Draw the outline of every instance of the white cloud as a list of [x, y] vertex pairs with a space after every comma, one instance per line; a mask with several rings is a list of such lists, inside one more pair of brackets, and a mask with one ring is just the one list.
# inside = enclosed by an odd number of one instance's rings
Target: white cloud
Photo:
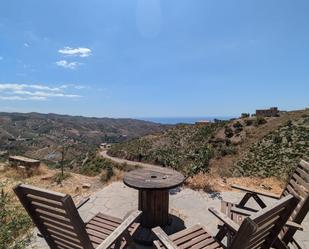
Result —
[[31, 46], [27, 43], [22, 44], [25, 46], [23, 47], [27, 47]]
[[64, 89], [69, 88], [73, 88], [78, 90], [85, 89], [89, 89], [89, 87], [87, 86], [72, 84], [66, 84], [62, 85], [58, 88]]
[[69, 56], [76, 56], [83, 57], [87, 57], [91, 55], [92, 55], [92, 53], [91, 49], [82, 47], [76, 48], [72, 48], [68, 46], [58, 50], [59, 53]]
[[82, 97], [79, 95], [71, 94], [57, 93], [51, 92], [35, 91], [36, 92], [27, 91], [21, 90], [23, 91], [18, 90], [13, 92], [15, 94], [26, 95], [38, 97], [60, 97], [75, 98]]
[[82, 64], [78, 62], [69, 62], [65, 60], [59, 60], [61, 61], [57, 61], [56, 64], [57, 65], [64, 68], [69, 69], [75, 69]]
[[13, 96], [1, 96], [0, 94], [0, 100], [16, 100], [20, 101], [31, 100], [47, 100], [47, 98], [43, 97], [35, 97], [37, 96], [29, 97]]
[[[76, 98], [83, 97], [80, 95], [66, 92], [65, 90], [72, 89], [78, 89], [71, 85], [64, 85], [57, 87], [50, 87], [45, 85], [33, 84], [26, 84], [6, 83], [0, 83], [0, 100], [47, 100], [51, 98]], [[67, 86], [64, 89], [63, 86]]]
[[27, 88], [39, 90], [56, 91], [61, 91], [60, 87], [51, 87], [43, 85], [31, 84], [25, 84], [7, 83], [0, 83], [0, 92], [4, 90], [11, 90], [13, 91], [27, 89]]

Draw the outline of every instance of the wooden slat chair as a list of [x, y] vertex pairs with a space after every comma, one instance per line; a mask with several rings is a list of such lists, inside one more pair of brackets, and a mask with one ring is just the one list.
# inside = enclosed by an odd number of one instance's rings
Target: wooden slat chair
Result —
[[140, 215], [141, 211], [136, 211], [123, 221], [123, 220], [100, 213], [97, 214], [86, 223], [83, 222], [71, 197], [71, 196], [23, 184], [15, 186], [14, 191], [24, 207], [51, 249], [96, 249], [119, 248], [123, 248], [128, 245], [135, 249], [131, 236], [139, 226], [135, 221]]
[[233, 187], [247, 192], [241, 201], [237, 204], [224, 201], [221, 202], [221, 212], [225, 213], [225, 214], [235, 222], [240, 224], [244, 218], [244, 217], [248, 216], [257, 211], [256, 209], [253, 209], [247, 206], [249, 200], [253, 198], [261, 208], [265, 208], [267, 206], [261, 198], [261, 196], [267, 197], [275, 199], [280, 199], [290, 194], [296, 197], [300, 200], [296, 208], [291, 215], [286, 225], [280, 233], [279, 238], [281, 240], [286, 244], [293, 243], [297, 246], [297, 242], [295, 241], [293, 237], [297, 230], [302, 230], [302, 227], [300, 225], [306, 216], [309, 210], [309, 163], [303, 160], [301, 160], [299, 164], [295, 169], [289, 180], [286, 185], [281, 195], [274, 195], [270, 193], [259, 192], [255, 190], [235, 185], [231, 186]]
[[[186, 249], [190, 248], [195, 249], [221, 249], [225, 248], [232, 249], [267, 249], [271, 247], [282, 228], [298, 203], [298, 199], [291, 195], [288, 195], [273, 205], [268, 207], [249, 217], [245, 218], [241, 225], [237, 224], [220, 212], [212, 208], [209, 209], [216, 217], [220, 219], [224, 224], [215, 237], [211, 236], [207, 229], [200, 225], [196, 225], [192, 227], [169, 236], [159, 227], [154, 228], [153, 231], [159, 239], [154, 242], [155, 247], [159, 249], [167, 248], [168, 249]], [[233, 230], [235, 234], [230, 244], [226, 246], [221, 242], [229, 230]], [[284, 244], [282, 248], [287, 248]]]

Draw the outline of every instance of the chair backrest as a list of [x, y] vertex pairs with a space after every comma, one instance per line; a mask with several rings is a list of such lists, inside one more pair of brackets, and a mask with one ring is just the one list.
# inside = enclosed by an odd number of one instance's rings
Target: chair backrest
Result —
[[[291, 176], [282, 194], [282, 197], [291, 194], [296, 197], [300, 200], [296, 208], [291, 215], [290, 220], [299, 224], [303, 221], [307, 214], [309, 210], [309, 163], [303, 160], [301, 160], [299, 164], [296, 168], [294, 172]], [[296, 231], [297, 230], [285, 227], [281, 232], [280, 235], [283, 241], [287, 243], [291, 241], [292, 238]]]
[[273, 205], [265, 208], [253, 215], [244, 219], [229, 248], [230, 249], [256, 249], [260, 248], [263, 249], [270, 248], [276, 239], [280, 231], [286, 222], [298, 203], [298, 199], [292, 195], [288, 195], [277, 202]]
[[51, 249], [93, 249], [92, 245], [85, 229], [85, 225], [80, 216], [70, 195], [66, 195], [59, 193], [38, 188], [29, 185], [22, 184], [15, 186], [14, 191], [37, 227], [41, 234], [45, 239]]

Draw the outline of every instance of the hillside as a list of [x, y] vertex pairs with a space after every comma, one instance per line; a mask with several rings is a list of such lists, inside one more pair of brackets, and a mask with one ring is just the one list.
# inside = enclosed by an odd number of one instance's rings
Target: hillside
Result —
[[11, 154], [21, 154], [45, 161], [46, 163], [51, 164], [58, 162], [61, 158], [62, 145], [69, 147], [65, 158], [68, 164], [72, 167], [78, 167], [86, 156], [88, 152], [94, 152], [102, 142], [118, 142], [152, 133], [162, 132], [166, 127], [159, 124], [139, 120], [129, 119], [93, 118], [74, 116], [51, 114], [27, 113], [28, 114], [18, 113], [0, 113], [0, 152], [7, 151]]
[[267, 177], [274, 176], [283, 178], [287, 176], [290, 170], [301, 157], [305, 158], [309, 158], [309, 122], [309, 110], [300, 110], [302, 111], [285, 112], [281, 112], [279, 117], [265, 118], [251, 117], [243, 118], [227, 121], [222, 121], [205, 125], [179, 125], [157, 135], [151, 135], [114, 145], [108, 152], [109, 155], [137, 161], [147, 162], [165, 166], [172, 167], [183, 172], [188, 175], [192, 175], [201, 172], [210, 172], [217, 175], [224, 176], [258, 176]]

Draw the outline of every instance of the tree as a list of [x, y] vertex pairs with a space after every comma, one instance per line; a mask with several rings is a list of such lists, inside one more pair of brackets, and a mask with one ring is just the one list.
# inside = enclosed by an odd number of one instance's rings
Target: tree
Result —
[[55, 180], [59, 183], [60, 183], [66, 178], [70, 175], [69, 174], [65, 174], [64, 170], [65, 166], [65, 163], [68, 151], [69, 151], [70, 147], [72, 147], [73, 143], [71, 141], [63, 140], [62, 143], [62, 145], [58, 147], [58, 150], [61, 154], [61, 158], [59, 162], [61, 170], [61, 173], [55, 177]]
[[248, 113], [241, 113], [241, 118], [246, 118], [250, 117], [250, 114]]
[[61, 149], [61, 159], [60, 163], [61, 169], [61, 177], [63, 180], [64, 176], [64, 166], [65, 158], [70, 146], [66, 144], [64, 144]]

